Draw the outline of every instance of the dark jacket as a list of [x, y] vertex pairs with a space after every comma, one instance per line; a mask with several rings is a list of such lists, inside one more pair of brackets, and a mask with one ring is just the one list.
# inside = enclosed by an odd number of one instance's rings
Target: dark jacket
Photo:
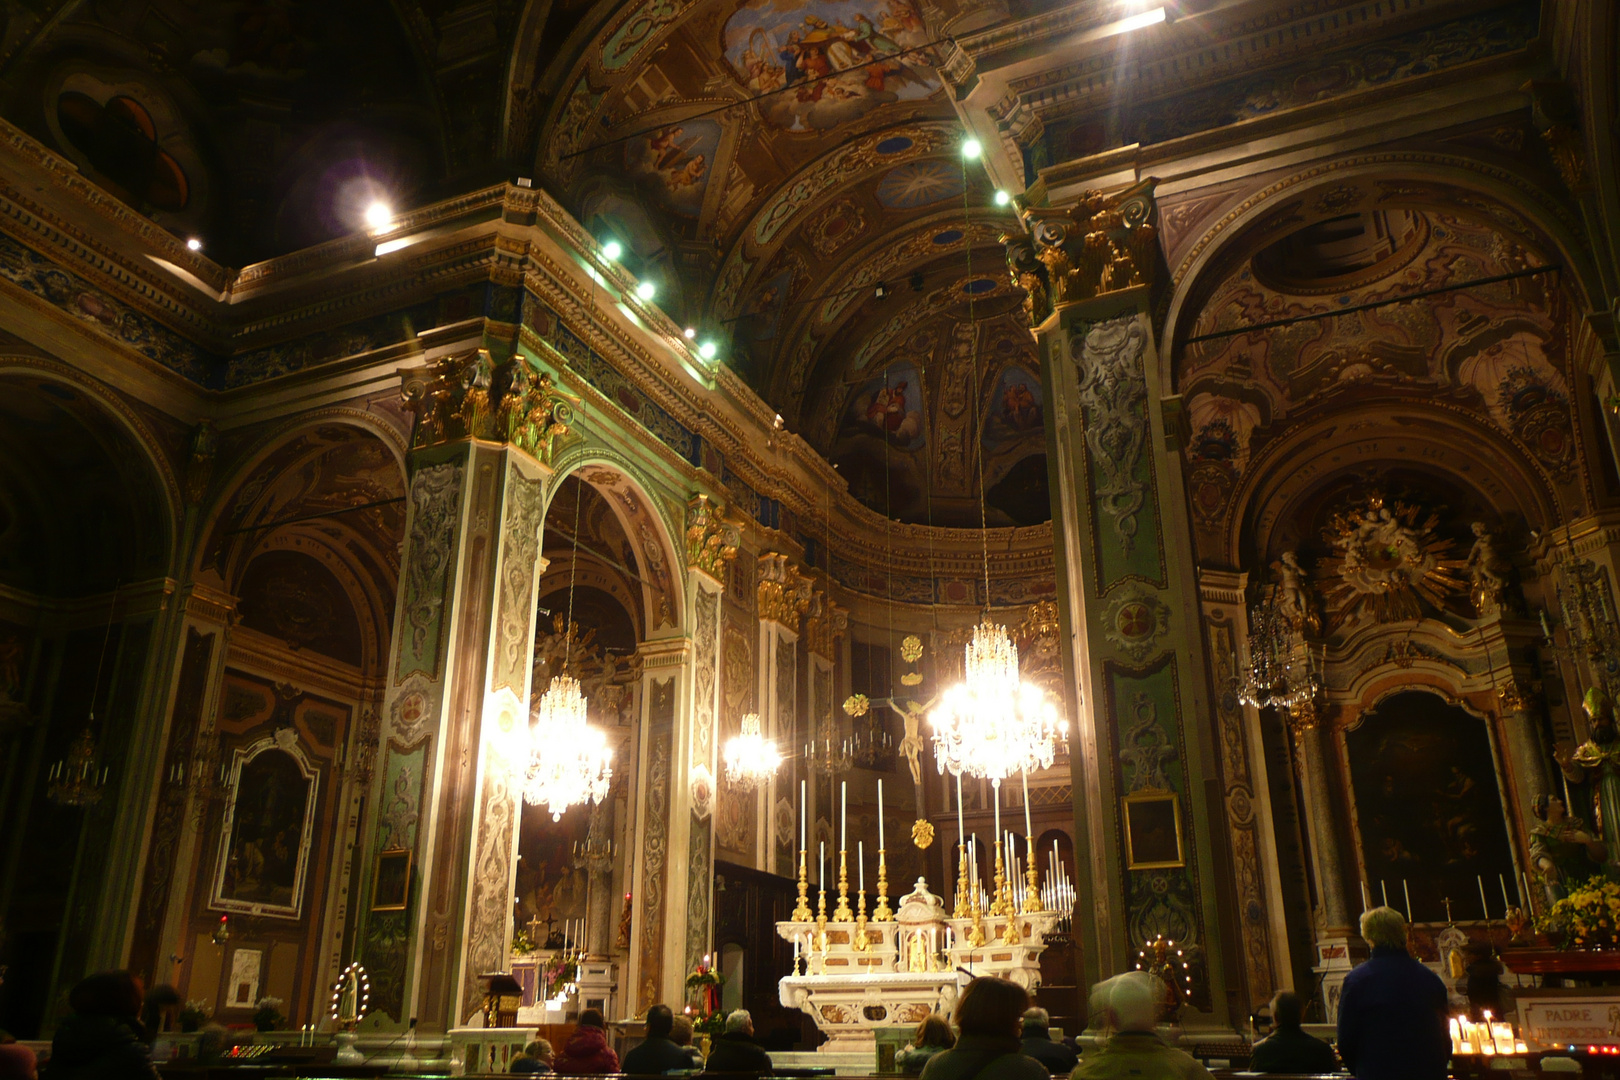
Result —
[[1370, 958], [1345, 976], [1338, 1012], [1338, 1050], [1346, 1068], [1362, 1080], [1444, 1080], [1451, 1052], [1447, 1018], [1447, 991], [1440, 978], [1400, 948], [1376, 946]]
[[627, 1052], [623, 1059], [622, 1071], [629, 1074], [645, 1075], [660, 1074], [673, 1070], [687, 1070], [695, 1067], [688, 1047], [683, 1047], [662, 1036], [645, 1038], [639, 1045]]
[[1026, 1027], [1022, 1041], [1022, 1052], [1040, 1062], [1055, 1076], [1070, 1074], [1078, 1065], [1080, 1056], [1069, 1047], [1050, 1038], [1048, 1028], [1035, 1029]]
[[933, 1055], [923, 1069], [920, 1080], [1049, 1080], [1050, 1074], [1044, 1065], [1021, 1052], [1020, 1040], [1011, 1037], [1001, 1038], [970, 1034], [961, 1036], [953, 1048]]
[[619, 1059], [608, 1043], [606, 1033], [603, 1029], [590, 1026], [580, 1026], [569, 1039], [562, 1052], [555, 1057], [554, 1066], [556, 1073], [563, 1075], [599, 1075], [619, 1072]]
[[43, 1072], [44, 1080], [157, 1080], [158, 1075], [149, 1057], [149, 1048], [137, 1033], [134, 1022], [108, 1017], [71, 1014], [57, 1028], [53, 1039], [51, 1056]]
[[1271, 1035], [1254, 1046], [1248, 1070], [1260, 1073], [1296, 1073], [1319, 1074], [1337, 1071], [1340, 1065], [1332, 1047], [1327, 1043], [1310, 1035], [1297, 1027], [1278, 1027]]
[[947, 1047], [929, 1044], [900, 1050], [896, 1056], [896, 1065], [905, 1075], [918, 1076], [932, 1057], [945, 1051]]
[[705, 1073], [747, 1073], [758, 1074], [769, 1073], [773, 1067], [770, 1057], [751, 1037], [739, 1032], [722, 1033], [714, 1040], [704, 1068]]
[[552, 1067], [540, 1059], [526, 1055], [518, 1055], [512, 1059], [508, 1069], [509, 1073], [534, 1075], [539, 1074], [552, 1074]]

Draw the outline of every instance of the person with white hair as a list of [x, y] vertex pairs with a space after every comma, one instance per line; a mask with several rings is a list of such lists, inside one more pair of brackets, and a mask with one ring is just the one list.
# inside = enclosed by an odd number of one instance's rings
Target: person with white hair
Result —
[[770, 1074], [773, 1067], [770, 1057], [754, 1038], [754, 1029], [751, 1015], [747, 1010], [737, 1009], [727, 1016], [722, 1034], [715, 1039], [705, 1066], [706, 1073]]
[[1447, 990], [1441, 979], [1407, 952], [1407, 922], [1400, 913], [1384, 905], [1364, 912], [1360, 920], [1361, 937], [1373, 948], [1370, 957], [1346, 975], [1339, 1004], [1337, 1049], [1344, 1064], [1359, 1080], [1444, 1080], [1450, 1057]]
[[1149, 1077], [1159, 1080], [1213, 1080], [1211, 1072], [1190, 1055], [1165, 1043], [1156, 1032], [1156, 1024], [1169, 992], [1166, 983], [1147, 972], [1131, 971], [1094, 985], [1089, 999], [1094, 1025], [1110, 1032], [1106, 1042], [1097, 1051], [1088, 1051], [1078, 1069], [1072, 1075], [1075, 1080], [1120, 1080]]

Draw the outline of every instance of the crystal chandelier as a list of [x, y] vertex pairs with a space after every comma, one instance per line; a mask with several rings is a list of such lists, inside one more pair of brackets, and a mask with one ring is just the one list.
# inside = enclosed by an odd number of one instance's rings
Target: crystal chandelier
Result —
[[820, 724], [819, 736], [808, 739], [803, 752], [803, 760], [811, 772], [819, 776], [830, 776], [847, 771], [853, 765], [853, 757], [849, 738], [841, 735], [833, 719], [829, 714]]
[[531, 729], [530, 757], [523, 792], [524, 800], [532, 805], [545, 805], [556, 822], [569, 807], [589, 801], [600, 803], [610, 789], [612, 752], [604, 732], [588, 724], [586, 702], [577, 679], [564, 673], [554, 676], [540, 700]]
[[1322, 688], [1320, 663], [1301, 632], [1294, 630], [1284, 614], [1273, 604], [1261, 603], [1251, 608], [1249, 641], [1250, 667], [1245, 673], [1234, 677], [1234, 691], [1240, 703], [1258, 708], [1272, 707], [1292, 712], [1315, 700]]
[[760, 717], [755, 713], [748, 713], [741, 719], [741, 732], [727, 741], [723, 751], [725, 777], [728, 783], [750, 790], [754, 790], [767, 783], [774, 777], [782, 761], [782, 756], [774, 741], [765, 739], [761, 732]]
[[96, 768], [96, 747], [90, 727], [86, 726], [74, 741], [66, 757], [53, 766], [48, 779], [47, 798], [58, 805], [71, 806], [86, 806], [100, 802], [108, 774], [107, 766]]
[[945, 691], [930, 717], [940, 772], [990, 779], [996, 786], [1007, 777], [1050, 767], [1063, 734], [1056, 709], [1040, 689], [1020, 680], [1017, 649], [1004, 627], [986, 620], [977, 626], [966, 649], [964, 682]]

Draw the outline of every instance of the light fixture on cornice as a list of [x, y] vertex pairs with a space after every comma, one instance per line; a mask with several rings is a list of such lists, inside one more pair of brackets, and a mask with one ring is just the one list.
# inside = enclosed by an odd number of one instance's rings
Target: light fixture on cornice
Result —
[[193, 252], [202, 252], [203, 244], [200, 238], [194, 236], [187, 239], [186, 244], [187, 249]]
[[611, 261], [616, 261], [623, 255], [623, 246], [616, 240], [609, 239], [602, 246], [602, 255], [607, 259]]
[[699, 355], [705, 360], [712, 360], [717, 356], [718, 350], [718, 346], [712, 341], [705, 341], [699, 345], [698, 350]]
[[380, 200], [374, 200], [366, 208], [364, 212], [364, 218], [367, 228], [374, 233], [388, 232], [393, 226], [394, 221], [392, 208], [387, 203]]
[[656, 284], [650, 281], [642, 281], [636, 287], [636, 295], [643, 301], [651, 301], [655, 296], [657, 292], [657, 288]]
[[969, 160], [976, 160], [982, 155], [982, 145], [978, 139], [974, 138], [969, 138], [961, 144], [961, 150], [963, 157]]

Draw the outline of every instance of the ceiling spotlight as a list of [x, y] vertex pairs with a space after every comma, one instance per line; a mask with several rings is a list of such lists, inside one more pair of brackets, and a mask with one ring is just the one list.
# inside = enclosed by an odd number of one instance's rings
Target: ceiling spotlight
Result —
[[883, 282], [878, 282], [875, 287], [875, 298], [880, 300], [885, 298], [887, 294], [886, 284]]
[[609, 240], [602, 245], [602, 255], [609, 260], [618, 260], [623, 253], [623, 246], [616, 240]]
[[696, 334], [695, 328], [691, 327], [686, 327], [683, 332], [685, 338], [691, 340], [695, 338]]
[[200, 252], [203, 246], [202, 241], [196, 237], [189, 237], [186, 242], [187, 249], [193, 252]]
[[969, 138], [961, 145], [961, 151], [964, 157], [970, 160], [978, 159], [981, 155], [982, 151], [982, 146], [978, 139]]
[[774, 430], [782, 430], [785, 426], [785, 422], [782, 416], [778, 412], [774, 417]]
[[393, 224], [393, 213], [391, 207], [385, 202], [378, 200], [369, 204], [364, 213], [364, 218], [367, 228], [374, 232], [383, 232], [389, 230]]
[[1009, 193], [1003, 190], [996, 190], [994, 197], [994, 201], [997, 206], [1005, 206], [1011, 203], [1011, 197]]
[[648, 281], [641, 281], [636, 288], [636, 293], [639, 298], [644, 301], [651, 301], [656, 294], [657, 288], [655, 283]]
[[717, 345], [712, 341], [706, 341], [701, 343], [698, 349], [699, 354], [703, 359], [708, 360], [714, 359], [718, 351]]

